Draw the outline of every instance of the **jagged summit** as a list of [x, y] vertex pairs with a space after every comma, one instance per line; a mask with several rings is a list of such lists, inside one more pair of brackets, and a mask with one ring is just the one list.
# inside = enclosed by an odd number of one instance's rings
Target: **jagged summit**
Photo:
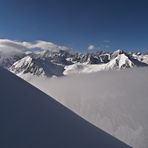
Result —
[[118, 55], [125, 54], [124, 50], [119, 49], [115, 51], [111, 54], [111, 57], [112, 59], [117, 57]]
[[64, 76], [65, 75], [73, 74], [84, 73], [91, 73], [100, 71], [117, 70], [125, 69], [130, 68], [144, 66], [148, 66], [147, 64], [140, 61], [136, 59], [135, 59], [127, 54], [128, 53], [120, 52], [115, 52], [114, 54], [114, 58], [112, 57], [110, 61], [106, 63], [96, 64], [77, 63], [74, 64], [69, 66], [65, 66]]
[[88, 73], [101, 71], [106, 70], [104, 71], [111, 70], [124, 69], [143, 66], [148, 66], [147, 62], [143, 62], [147, 59], [146, 56], [143, 56], [145, 59], [143, 60], [139, 58], [143, 55], [134, 55], [129, 54], [122, 50], [118, 50], [111, 53], [102, 52], [100, 53], [91, 53], [83, 54], [75, 53], [71, 53], [67, 51], [61, 50], [53, 52], [52, 52], [48, 50], [43, 50], [43, 51], [32, 53], [27, 55], [23, 58], [16, 62], [10, 67], [10, 71], [11, 71], [21, 77], [25, 74], [30, 74], [38, 76], [45, 76], [49, 77], [54, 76], [59, 76], [77, 73]]
[[118, 55], [116, 51], [116, 54], [114, 53], [115, 54], [113, 55], [117, 55], [113, 58], [112, 59], [108, 64], [109, 67], [110, 65], [110, 68], [121, 69], [131, 68], [137, 66], [137, 67], [142, 66], [147, 66], [147, 64], [140, 62], [142, 61], [138, 61], [138, 60], [133, 58], [133, 57], [122, 51], [123, 52], [118, 52]]
[[54, 64], [54, 63], [50, 61], [51, 60], [47, 58], [43, 58], [37, 57], [39, 58], [34, 58], [30, 56], [27, 56], [22, 59], [16, 62], [10, 67], [10, 71], [11, 71], [16, 74], [20, 76], [24, 74], [27, 74], [28, 73], [32, 75], [41, 76], [45, 76], [49, 77], [54, 76], [62, 76], [63, 74], [64, 67], [60, 65]]

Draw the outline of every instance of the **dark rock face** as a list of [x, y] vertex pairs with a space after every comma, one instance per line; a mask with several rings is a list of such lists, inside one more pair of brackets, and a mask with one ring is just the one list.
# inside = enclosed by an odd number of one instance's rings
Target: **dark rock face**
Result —
[[84, 63], [87, 62], [89, 64], [97, 64], [101, 63], [101, 62], [100, 58], [94, 55], [90, 54], [85, 54], [87, 55], [83, 55], [80, 59], [80, 63]]

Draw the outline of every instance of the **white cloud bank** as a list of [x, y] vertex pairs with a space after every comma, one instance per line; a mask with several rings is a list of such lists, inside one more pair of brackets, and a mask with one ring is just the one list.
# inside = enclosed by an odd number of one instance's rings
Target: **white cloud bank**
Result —
[[88, 48], [88, 50], [94, 50], [96, 48], [95, 45], [89, 45]]
[[53, 43], [45, 41], [37, 40], [39, 41], [29, 42], [22, 41], [17, 41], [6, 39], [0, 39], [0, 52], [6, 54], [13, 54], [17, 52], [23, 52], [29, 50], [38, 49], [45, 50], [49, 50], [55, 52], [61, 50], [68, 50], [70, 49], [64, 46], [59, 46]]
[[69, 76], [61, 78], [45, 79], [33, 79], [29, 81], [48, 94], [52, 96], [77, 113], [92, 123], [135, 148], [148, 148], [148, 86], [148, 78], [147, 80], [148, 72], [148, 68], [140, 68], [138, 69], [133, 69], [122, 71], [102, 72], [94, 74], [81, 75]]
[[108, 40], [103, 40], [104, 43], [110, 43], [112, 41]]

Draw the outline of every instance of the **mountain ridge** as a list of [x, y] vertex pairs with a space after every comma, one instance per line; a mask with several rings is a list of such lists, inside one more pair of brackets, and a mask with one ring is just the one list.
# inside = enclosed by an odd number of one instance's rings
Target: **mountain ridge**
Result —
[[[126, 52], [123, 50], [119, 49], [115, 51], [111, 52], [104, 51], [100, 51], [84, 53], [80, 53], [72, 51], [71, 49], [64, 46], [59, 46], [53, 43], [44, 41], [28, 42], [12, 41], [10, 40], [0, 39], [0, 66], [1, 66], [9, 70], [19, 76], [22, 77], [27, 74], [27, 75], [38, 76], [36, 77], [43, 76], [50, 77], [55, 76], [57, 77], [65, 75], [81, 73], [87, 73], [103, 71], [117, 70], [121, 70], [135, 67], [139, 67], [148, 66], [148, 54], [144, 54], [139, 52]], [[30, 61], [27, 60], [30, 59]]]
[[[27, 55], [23, 58], [15, 62], [9, 69], [12, 72], [18, 75], [18, 76], [22, 76], [28, 73], [29, 74], [39, 76], [45, 76], [49, 77], [56, 76], [60, 76], [72, 74], [83, 73], [87, 73], [103, 71], [116, 70], [121, 70], [135, 67], [139, 67], [148, 66], [148, 64], [142, 60], [140, 60], [140, 57], [134, 53], [134, 56], [122, 50], [118, 50], [111, 53], [106, 53], [106, 52], [99, 54], [97, 53], [99, 52], [93, 53], [80, 54], [76, 53], [71, 53], [67, 51], [50, 52], [49, 50], [43, 50], [45, 51], [35, 52]], [[30, 63], [26, 63], [28, 58], [31, 60]]]

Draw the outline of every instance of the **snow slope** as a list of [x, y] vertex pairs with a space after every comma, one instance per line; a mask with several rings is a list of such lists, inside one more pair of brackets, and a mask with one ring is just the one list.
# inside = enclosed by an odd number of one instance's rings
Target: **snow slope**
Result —
[[48, 147], [57, 148], [99, 148], [97, 147], [106, 148], [128, 148], [130, 147], [114, 138], [91, 124], [87, 122], [62, 105], [57, 102], [53, 99], [21, 79], [9, 72], [1, 68], [0, 69], [0, 115], [1, 119], [0, 126], [0, 147], [3, 148], [39, 148], [50, 148]]
[[66, 77], [60, 78], [45, 79], [33, 78], [30, 82], [48, 94], [49, 94], [81, 116], [105, 131], [135, 148], [148, 148], [148, 78], [147, 80], [148, 72], [148, 68], [147, 67], [143, 68], [135, 68], [122, 71], [98, 72], [100, 73], [89, 74], [71, 75]]

